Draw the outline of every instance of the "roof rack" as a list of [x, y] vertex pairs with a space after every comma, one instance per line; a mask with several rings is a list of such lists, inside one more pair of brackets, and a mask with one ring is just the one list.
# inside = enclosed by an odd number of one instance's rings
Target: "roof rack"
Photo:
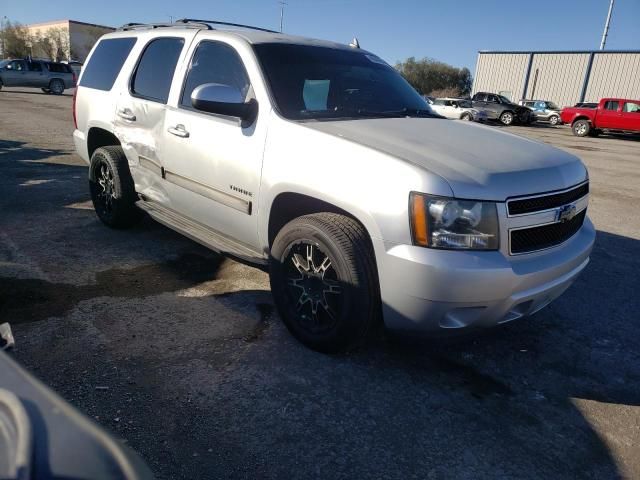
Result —
[[191, 21], [187, 22], [179, 21], [172, 23], [138, 23], [134, 22], [125, 24], [118, 28], [117, 27], [117, 31], [126, 31], [144, 29], [169, 28], [192, 28], [212, 30], [212, 27], [206, 23]]
[[180, 23], [189, 24], [193, 23], [211, 25], [218, 25], [235, 27], [248, 29], [266, 32], [271, 33], [281, 33], [276, 31], [264, 28], [241, 24], [232, 23], [214, 20], [190, 19], [186, 18], [184, 19], [179, 19], [174, 23]]
[[212, 25], [216, 25], [241, 28], [273, 33], [280, 33], [275, 31], [263, 28], [241, 24], [212, 20], [204, 20], [183, 18], [171, 23], [128, 23], [123, 25], [116, 30], [121, 31], [126, 31], [144, 29], [169, 28], [194, 28], [211, 30], [213, 29]]

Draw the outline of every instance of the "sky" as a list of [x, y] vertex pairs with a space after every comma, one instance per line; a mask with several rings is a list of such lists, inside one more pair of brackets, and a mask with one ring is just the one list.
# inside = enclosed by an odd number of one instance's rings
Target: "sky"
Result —
[[[418, 58], [429, 57], [474, 71], [478, 50], [598, 50], [610, 0], [393, 0], [285, 0], [284, 29], [286, 33], [348, 43], [355, 35], [363, 48], [373, 52], [392, 64], [412, 56]], [[26, 24], [67, 18], [97, 24], [116, 26], [129, 22], [162, 22], [184, 17], [212, 19], [279, 29], [280, 7], [278, 0], [156, 0], [152, 1], [130, 0], [87, 1], [75, 0], [38, 1], [30, 0], [0, 0], [0, 17]], [[616, 0], [606, 49], [640, 49], [640, 0]]]

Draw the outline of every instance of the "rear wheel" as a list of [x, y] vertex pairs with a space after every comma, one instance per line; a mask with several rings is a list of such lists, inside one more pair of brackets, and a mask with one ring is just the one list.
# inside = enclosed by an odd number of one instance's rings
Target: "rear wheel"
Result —
[[1, 90], [3, 86], [3, 83], [0, 79], [0, 90]]
[[580, 137], [584, 137], [590, 134], [591, 130], [591, 125], [589, 121], [581, 119], [574, 122], [572, 126], [572, 131], [574, 135]]
[[378, 317], [379, 309], [379, 296], [375, 261], [368, 235], [361, 225], [349, 217], [331, 213], [320, 213], [300, 217], [286, 224], [275, 238], [271, 252], [270, 278], [273, 295], [282, 319], [292, 335], [308, 347], [321, 352], [330, 353], [346, 350], [362, 341]]
[[41, 88], [41, 89], [44, 93], [49, 94], [51, 93], [50, 89], [46, 88]]
[[112, 228], [126, 228], [134, 224], [140, 216], [140, 211], [135, 206], [136, 196], [134, 183], [130, 173], [127, 160], [120, 146], [108, 146], [96, 149], [91, 158], [90, 173], [90, 189], [92, 201], [97, 215], [103, 223]]
[[560, 120], [558, 115], [551, 115], [549, 119], [550, 124], [554, 126], [558, 125]]
[[499, 118], [501, 123], [507, 126], [512, 125], [514, 121], [514, 115], [511, 111], [506, 111], [501, 114]]
[[49, 88], [50, 92], [56, 95], [59, 95], [63, 93], [65, 88], [63, 81], [59, 79], [52, 79], [49, 85]]

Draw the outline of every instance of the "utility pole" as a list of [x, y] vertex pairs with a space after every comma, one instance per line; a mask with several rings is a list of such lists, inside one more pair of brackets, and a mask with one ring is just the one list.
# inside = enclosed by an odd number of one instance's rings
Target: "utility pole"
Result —
[[8, 20], [6, 15], [0, 19], [0, 32], [2, 43], [2, 56], [3, 60], [6, 56], [5, 45], [5, 22]]
[[277, 3], [279, 3], [281, 7], [280, 12], [280, 31], [282, 34], [283, 30], [283, 26], [284, 10], [285, 5], [289, 5], [283, 0], [281, 0]]
[[614, 5], [614, 1], [616, 0], [610, 0], [610, 4], [607, 17], [603, 34], [600, 47], [600, 50], [604, 50], [609, 29], [612, 12]]

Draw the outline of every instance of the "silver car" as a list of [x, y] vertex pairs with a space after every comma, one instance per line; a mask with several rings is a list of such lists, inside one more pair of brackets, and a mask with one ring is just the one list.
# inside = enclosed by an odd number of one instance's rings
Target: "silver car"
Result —
[[545, 100], [522, 100], [519, 105], [525, 106], [533, 110], [537, 121], [543, 121], [548, 122], [552, 125], [561, 125], [562, 123], [560, 114], [561, 110], [554, 102]]
[[74, 104], [74, 147], [88, 165], [88, 185], [98, 218], [110, 228], [125, 228], [137, 222], [141, 210], [165, 225], [213, 249], [268, 269], [275, 303], [288, 330], [305, 345], [322, 352], [336, 352], [360, 343], [380, 319], [388, 328], [412, 335], [461, 333], [502, 324], [534, 314], [564, 292], [588, 264], [596, 230], [586, 215], [589, 187], [587, 170], [580, 160], [567, 152], [475, 123], [448, 121], [437, 115], [393, 67], [374, 54], [353, 46], [291, 36], [250, 27], [230, 31], [210, 22], [185, 20], [171, 25], [127, 25], [101, 38], [94, 48], [82, 72]]
[[431, 109], [436, 113], [450, 119], [457, 119], [469, 121], [485, 122], [488, 118], [487, 112], [481, 109], [472, 107], [471, 100], [455, 98], [435, 98], [430, 105]]

